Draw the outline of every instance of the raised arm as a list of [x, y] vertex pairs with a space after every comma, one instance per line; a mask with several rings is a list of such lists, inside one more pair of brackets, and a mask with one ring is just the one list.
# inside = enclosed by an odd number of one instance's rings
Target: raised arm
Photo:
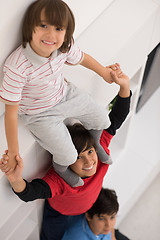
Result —
[[129, 79], [123, 72], [118, 78], [112, 71], [111, 76], [113, 77], [113, 81], [120, 86], [120, 89], [115, 102], [110, 113], [109, 112], [109, 117], [111, 121], [111, 125], [110, 126], [106, 131], [110, 133], [111, 135], [115, 135], [116, 134], [116, 130], [119, 129], [122, 124], [126, 118], [130, 110], [130, 102], [132, 94], [131, 90], [130, 92], [130, 86]]

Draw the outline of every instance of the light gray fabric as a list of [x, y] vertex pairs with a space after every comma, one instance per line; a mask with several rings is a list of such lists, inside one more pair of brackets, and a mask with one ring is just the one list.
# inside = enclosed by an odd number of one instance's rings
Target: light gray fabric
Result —
[[101, 145], [100, 143], [100, 139], [102, 132], [102, 130], [90, 130], [90, 133], [94, 139], [94, 140], [96, 144], [97, 148], [96, 147], [98, 157], [100, 160], [102, 162], [106, 164], [112, 165], [110, 164], [112, 164], [112, 160], [110, 156], [106, 153], [104, 149]]
[[42, 113], [33, 115], [20, 115], [24, 123], [34, 135], [41, 146], [50, 152], [53, 156], [54, 162], [63, 166], [68, 166], [76, 161], [77, 157], [77, 152], [72, 142], [70, 135], [66, 126], [63, 121], [68, 118], [74, 118], [79, 120], [84, 126], [87, 129], [101, 130], [108, 127], [110, 124], [110, 122], [107, 111], [97, 104], [94, 101], [90, 96], [76, 87], [71, 83], [67, 83], [67, 91], [62, 101], [55, 106], [48, 110]]
[[74, 187], [83, 186], [84, 184], [84, 182], [82, 178], [80, 177], [75, 173], [67, 166], [68, 167], [60, 165], [54, 162], [54, 159], [53, 161], [53, 165], [54, 169], [59, 175], [60, 176], [71, 186]]

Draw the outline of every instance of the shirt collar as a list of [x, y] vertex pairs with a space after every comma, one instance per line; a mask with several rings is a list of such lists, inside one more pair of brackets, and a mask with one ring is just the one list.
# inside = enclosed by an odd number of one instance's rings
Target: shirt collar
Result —
[[22, 47], [23, 51], [24, 54], [31, 63], [32, 65], [37, 67], [38, 65], [38, 67], [46, 63], [47, 62], [49, 61], [47, 60], [51, 60], [58, 56], [60, 52], [57, 50], [54, 51], [49, 58], [47, 58], [40, 56], [33, 51], [29, 43], [27, 43], [26, 48], [23, 48]]

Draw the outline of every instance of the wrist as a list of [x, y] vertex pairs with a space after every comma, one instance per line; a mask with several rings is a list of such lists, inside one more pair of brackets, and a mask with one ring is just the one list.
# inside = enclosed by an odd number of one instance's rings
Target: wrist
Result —
[[26, 183], [23, 178], [16, 178], [18, 179], [11, 180], [10, 183], [15, 192], [19, 193], [24, 191], [26, 187]]
[[8, 149], [8, 155], [10, 156], [14, 156], [19, 155], [19, 151], [17, 150], [16, 152], [14, 148], [14, 150]]
[[24, 181], [22, 177], [14, 177], [14, 179], [11, 175], [11, 178], [9, 174], [8, 178], [11, 185], [14, 184], [15, 185], [19, 185]]
[[100, 76], [104, 79], [106, 79], [111, 80], [112, 78], [111, 79], [111, 74], [110, 73], [114, 71], [111, 69], [112, 68], [102, 66], [102, 68]]
[[119, 92], [119, 96], [123, 98], [131, 96], [130, 95], [130, 85], [128, 84], [124, 84], [126, 85], [121, 85], [120, 88]]
[[7, 156], [8, 154], [9, 162], [11, 163], [15, 163], [16, 161], [16, 156], [20, 156], [19, 153], [20, 152], [16, 152], [8, 151]]

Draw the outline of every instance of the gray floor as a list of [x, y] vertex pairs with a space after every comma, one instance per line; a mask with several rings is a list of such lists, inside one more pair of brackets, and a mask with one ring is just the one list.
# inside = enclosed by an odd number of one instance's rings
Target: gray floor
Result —
[[140, 198], [136, 204], [129, 213], [119, 226], [120, 231], [122, 232], [132, 240], [160, 240], [160, 173]]

